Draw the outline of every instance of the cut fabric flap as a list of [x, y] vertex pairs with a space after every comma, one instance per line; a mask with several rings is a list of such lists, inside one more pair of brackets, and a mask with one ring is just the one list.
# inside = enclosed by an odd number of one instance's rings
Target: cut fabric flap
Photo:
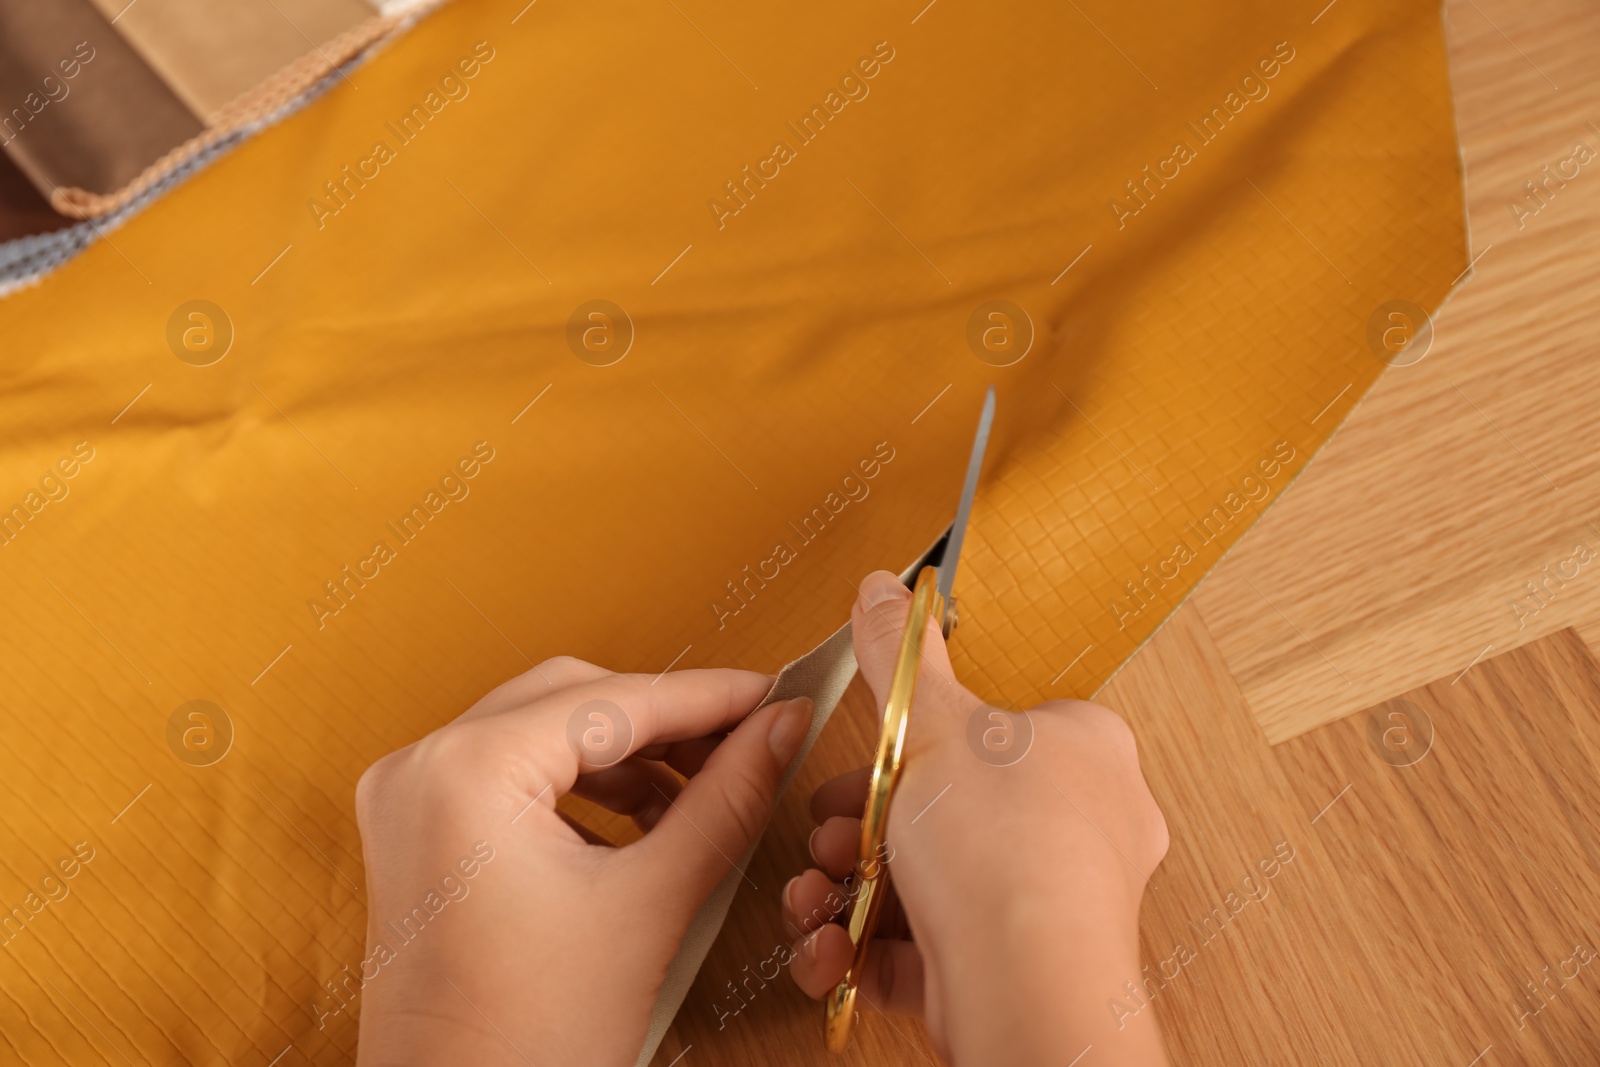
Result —
[[[852, 646], [852, 628], [848, 622], [819, 646], [783, 667], [761, 706], [808, 695], [814, 702], [813, 720], [804, 743], [782, 778], [778, 795], [786, 791], [858, 669]], [[672, 962], [652, 1013], [649, 1031], [637, 1067], [646, 1067], [664, 1037], [693, 982], [727, 916], [759, 839], [739, 860], [695, 916]]]

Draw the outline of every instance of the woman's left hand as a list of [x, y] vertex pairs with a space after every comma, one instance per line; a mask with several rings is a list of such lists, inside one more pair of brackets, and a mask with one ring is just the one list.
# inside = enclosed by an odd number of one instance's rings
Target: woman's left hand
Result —
[[[802, 744], [812, 717], [809, 699], [778, 703], [751, 714], [773, 681], [764, 674], [733, 670], [690, 670], [658, 676], [621, 675], [572, 658], [557, 658], [499, 687], [453, 722], [377, 762], [361, 777], [356, 796], [368, 888], [367, 956], [361, 967], [359, 1064], [633, 1065], [646, 1037], [651, 1008], [692, 917], [766, 826], [782, 773]], [[556, 799], [569, 791], [633, 818], [645, 836], [624, 848], [611, 847], [554, 810]]]

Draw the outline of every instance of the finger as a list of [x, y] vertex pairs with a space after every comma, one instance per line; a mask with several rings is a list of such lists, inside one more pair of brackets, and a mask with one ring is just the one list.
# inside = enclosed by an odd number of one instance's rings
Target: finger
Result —
[[611, 674], [569, 687], [548, 698], [520, 704], [459, 724], [472, 733], [451, 734], [451, 745], [476, 748], [486, 765], [512, 768], [530, 799], [551, 788], [554, 799], [566, 794], [578, 776], [618, 764], [642, 748], [700, 738], [725, 731], [747, 717], [771, 687], [772, 677], [754, 672], [727, 669], [682, 671], [660, 676], [656, 685], [648, 676]]
[[457, 719], [466, 720], [497, 714], [523, 706], [535, 700], [611, 676], [613, 672], [574, 657], [560, 656], [540, 662], [528, 671], [509, 680], [487, 694]]
[[[922, 1015], [924, 1002], [924, 965], [919, 949], [912, 942], [874, 939], [868, 946], [866, 963], [858, 979], [858, 1008], [896, 1014]], [[800, 989], [814, 999], [820, 999], [832, 991], [847, 973], [854, 956], [854, 947], [844, 927], [830, 924], [803, 939], [790, 966], [790, 972]]]
[[583, 772], [611, 765], [649, 746], [700, 738], [732, 729], [749, 716], [772, 686], [771, 676], [749, 671], [726, 669], [676, 671], [653, 679], [643, 675], [613, 675], [561, 692], [557, 705], [566, 709], [566, 715], [545, 716], [541, 723], [548, 732], [561, 732], [570, 750], [575, 749]]
[[700, 738], [726, 730], [748, 717], [772, 684], [771, 676], [740, 670], [694, 670], [660, 676], [658, 686], [645, 676], [608, 674], [570, 687], [548, 698], [515, 704], [498, 713], [482, 714], [430, 735], [419, 744], [452, 750], [455, 760], [469, 762], [486, 774], [511, 774], [513, 790], [525, 794], [525, 804], [544, 799], [547, 808], [572, 788], [578, 776], [618, 764], [642, 747]]
[[783, 890], [782, 901], [785, 922], [791, 925], [798, 934], [810, 933], [830, 922], [843, 920], [848, 903], [844, 885], [832, 880], [821, 870], [812, 867], [789, 881]]
[[831, 877], [841, 880], [850, 874], [860, 857], [860, 844], [862, 821], [859, 817], [836, 816], [828, 819], [811, 834], [809, 846], [813, 860]]
[[[886, 703], [913, 595], [892, 573], [879, 570], [867, 576], [860, 585], [858, 598], [852, 609], [853, 646], [862, 676], [873, 693], [881, 717]], [[922, 642], [917, 691], [919, 708], [930, 702], [927, 698], [958, 689], [939, 628], [941, 620], [930, 617]]]
[[834, 778], [824, 783], [814, 792], [810, 804], [811, 816], [819, 824], [834, 816], [849, 816], [860, 818], [864, 810], [872, 771], [872, 767], [863, 767]]
[[557, 656], [545, 660], [535, 665], [521, 677], [526, 678], [535, 695], [547, 695], [551, 692], [611, 676], [613, 672], [605, 668], [572, 656]]
[[635, 846], [648, 870], [665, 873], [680, 889], [678, 903], [696, 909], [744, 855], [767, 825], [780, 778], [809, 731], [814, 710], [810, 698], [803, 698], [771, 704], [742, 722], [713, 752], [700, 772], [691, 779], [653, 832]]
[[682, 789], [677, 777], [663, 765], [631, 757], [617, 766], [579, 776], [573, 784], [572, 794], [600, 805], [610, 811], [631, 817], [641, 831], [649, 832]]
[[719, 734], [706, 737], [677, 742], [653, 744], [637, 751], [635, 757], [664, 763], [684, 777], [691, 777], [703, 767], [706, 760], [725, 735]]
[[865, 969], [858, 977], [858, 1003], [863, 1000], [869, 1009], [880, 1013], [922, 1016], [925, 1009], [925, 963], [918, 947], [912, 942], [890, 939], [875, 939], [868, 947]]
[[[852, 895], [852, 878], [842, 883], [833, 881], [820, 869], [812, 868], [790, 880], [781, 896], [785, 920], [797, 936], [813, 931], [829, 921], [847, 925], [848, 908]], [[899, 898], [891, 883], [880, 906], [875, 935], [888, 939], [910, 939], [911, 934]]]

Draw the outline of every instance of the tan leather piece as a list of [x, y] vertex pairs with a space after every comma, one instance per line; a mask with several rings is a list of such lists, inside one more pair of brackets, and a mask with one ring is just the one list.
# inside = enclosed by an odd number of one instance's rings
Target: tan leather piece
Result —
[[[591, 7], [462, 2], [442, 9], [363, 68], [359, 92], [343, 87], [221, 160], [37, 287], [0, 302], [0, 486], [25, 512], [0, 549], [1, 700], [15, 726], [0, 759], [0, 905], [14, 906], [81, 841], [97, 853], [9, 946], [16, 965], [0, 969], [6, 1055], [25, 1064], [112, 1057], [267, 1062], [290, 1046], [309, 1063], [348, 1063], [356, 1004], [327, 984], [361, 965], [366, 914], [351, 791], [367, 763], [447, 720], [508, 675], [559, 652], [642, 673], [719, 663], [774, 670], [837, 630], [867, 569], [905, 567], [950, 522], [982, 389], [996, 384], [1000, 413], [957, 587], [956, 668], [965, 683], [1003, 704], [1093, 691], [1286, 485], [1382, 368], [1365, 343], [1368, 318], [1387, 299], [1435, 306], [1466, 265], [1458, 167], [1436, 7], [1344, 0], [1317, 22], [1267, 3], [1174, 8], [1158, 27], [1116, 5], [936, 5], [920, 14], [825, 3], [807, 20], [710, 0], [691, 9], [647, 4], [620, 22]], [[1132, 214], [1126, 186], [1280, 51], [1266, 85]], [[1020, 363], [997, 369], [967, 347], [969, 320], [993, 299], [1026, 308], [1038, 335]], [[235, 736], [214, 766], [185, 763], [183, 706], [197, 699], [220, 706]], [[581, 344], [596, 299], [626, 308], [633, 344], [611, 365]], [[182, 347], [196, 299], [222, 308], [234, 337], [216, 363]], [[41, 480], [82, 441], [94, 454], [70, 479]], [[1185, 535], [1194, 557], [1152, 580]], [[751, 180], [781, 138], [792, 157]], [[1219, 506], [1220, 537], [1189, 533]], [[1123, 583], [1151, 582], [1136, 612]], [[726, 184], [749, 181], [737, 215]]]
[[211, 125], [224, 107], [285, 67], [377, 14], [364, 0], [233, 0], [225, 5], [206, 0], [139, 0], [130, 6], [126, 0], [92, 0], [107, 19], [116, 18], [118, 30], [189, 108]]
[[0, 141], [13, 161], [47, 197], [66, 187], [109, 192], [134, 180], [173, 147], [199, 134], [203, 126], [88, 0], [54, 0], [50, 4], [0, 3]]

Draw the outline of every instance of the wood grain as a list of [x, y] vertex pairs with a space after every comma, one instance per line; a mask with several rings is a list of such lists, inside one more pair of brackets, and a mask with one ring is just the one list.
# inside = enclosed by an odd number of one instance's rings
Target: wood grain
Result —
[[[1600, 875], [1600, 831], [1594, 816], [1600, 798], [1600, 665], [1570, 629], [1485, 661], [1455, 684], [1447, 677], [1422, 688], [1372, 710], [1379, 723], [1394, 726], [1390, 715], [1420, 708], [1432, 723], [1432, 747], [1411, 753], [1416, 764], [1393, 766], [1378, 757], [1367, 715], [1353, 716], [1277, 747], [1275, 753], [1307, 811], [1341, 790], [1344, 798], [1319, 821], [1318, 834], [1344, 888], [1338, 944], [1357, 944], [1392, 961], [1402, 996], [1385, 997], [1384, 1013], [1359, 1021], [1374, 1034], [1427, 1037], [1428, 1046], [1411, 1062], [1463, 1064], [1488, 1047], [1487, 1063], [1591, 1064], [1600, 1059], [1600, 915], [1593, 889]], [[1341, 979], [1333, 993], [1344, 999], [1349, 983]]]
[[[1486, 661], [1457, 683], [1445, 678], [1274, 748], [1266, 742], [1195, 608], [1186, 605], [1101, 696], [1134, 726], [1150, 786], [1167, 815], [1174, 844], [1146, 893], [1140, 936], [1146, 972], [1106, 995], [1110, 1013], [1155, 1010], [1175, 1064], [1283, 1063], [1578, 1064], [1600, 1057], [1600, 919], [1593, 891], [1600, 867], [1600, 667], [1578, 635], [1566, 630]], [[749, 870], [756, 887], [743, 893], [655, 1063], [664, 1067], [687, 1049], [697, 1064], [936, 1063], [916, 1020], [865, 1016], [850, 1054], [835, 1062], [820, 1046], [820, 1011], [785, 979], [749, 982], [751, 972], [791, 935], [780, 924], [776, 888], [804, 865], [805, 799], [816, 783], [848, 766], [839, 751], [866, 744], [873, 713], [858, 686], [829, 726], [829, 737], [788, 797]], [[1368, 720], [1423, 733], [1415, 708], [1428, 716], [1430, 743], [1385, 744]]]
[[[1499, 652], [1600, 614], [1600, 566], [1568, 563], [1580, 543], [1600, 553], [1600, 392], [1591, 312], [1600, 297], [1600, 85], [1594, 65], [1577, 61], [1600, 50], [1600, 11], [1572, 0], [1537, 0], [1517, 6], [1452, 0], [1446, 9], [1476, 267], [1436, 316], [1433, 348], [1420, 363], [1388, 369], [1286, 497], [1271, 509], [1196, 592], [1201, 612], [1269, 739], [1281, 741], [1466, 666], [1487, 648]], [[1543, 208], [1518, 217], [1507, 203], [1527, 203], [1524, 185], [1560, 164], [1580, 141], [1597, 154], [1571, 181], [1545, 185]], [[1528, 598], [1528, 581], [1545, 584], [1542, 601]], [[1571, 580], [1548, 579], [1545, 567], [1577, 573]]]

